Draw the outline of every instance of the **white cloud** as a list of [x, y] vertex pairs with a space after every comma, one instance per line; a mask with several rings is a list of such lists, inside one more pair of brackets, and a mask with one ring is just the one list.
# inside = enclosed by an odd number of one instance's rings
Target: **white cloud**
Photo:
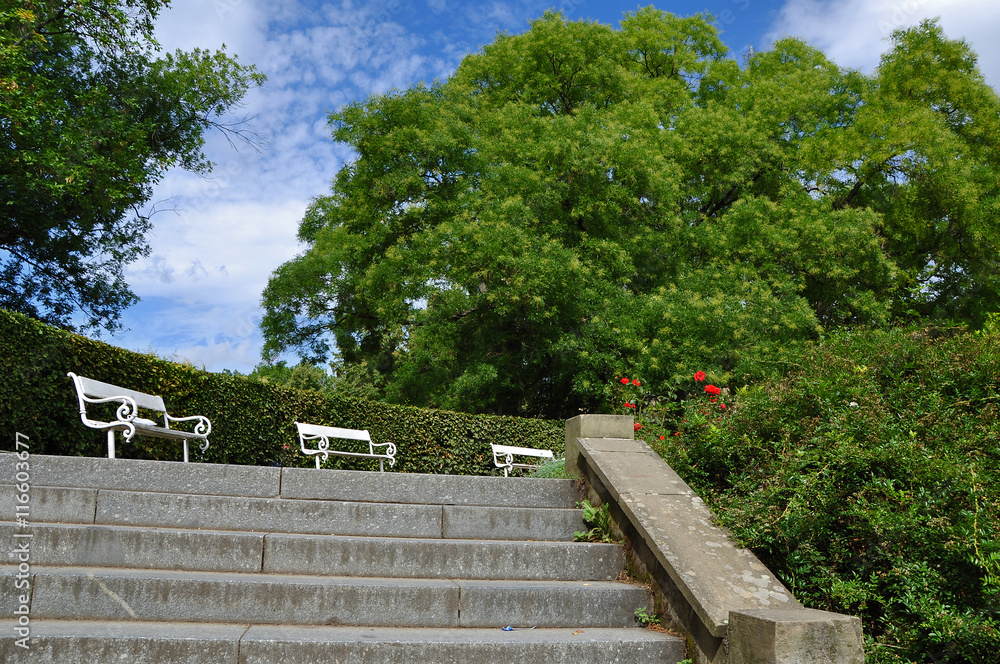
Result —
[[126, 278], [135, 291], [144, 297], [168, 297], [191, 304], [206, 305], [240, 302], [255, 306], [272, 271], [301, 251], [296, 239], [297, 225], [305, 210], [308, 199], [277, 201], [273, 204], [228, 202], [214, 203], [195, 213], [181, 212], [159, 220], [149, 238], [152, 252], [148, 258], [132, 264], [126, 271]]
[[839, 65], [871, 72], [878, 63], [880, 55], [888, 49], [888, 38], [893, 30], [914, 25], [927, 18], [940, 17], [945, 34], [952, 39], [965, 39], [978, 55], [980, 68], [989, 83], [996, 89], [1000, 89], [1000, 41], [996, 37], [1000, 32], [1000, 2], [977, 0], [787, 0], [767, 38], [769, 42], [784, 36], [799, 37], [821, 50]]

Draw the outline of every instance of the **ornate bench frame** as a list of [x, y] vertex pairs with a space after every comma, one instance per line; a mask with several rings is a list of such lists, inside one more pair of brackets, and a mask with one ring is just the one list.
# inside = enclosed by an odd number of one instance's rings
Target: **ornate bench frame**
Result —
[[496, 467], [504, 469], [504, 476], [508, 477], [508, 472], [514, 468], [530, 469], [535, 467], [538, 463], [515, 463], [514, 458], [518, 456], [523, 456], [539, 458], [554, 458], [553, 451], [545, 449], [538, 449], [491, 444]]
[[[388, 459], [391, 467], [395, 464], [396, 445], [392, 442], [373, 444], [368, 430], [357, 430], [295, 422], [299, 435], [301, 451], [305, 454], [315, 456], [317, 470], [321, 468], [321, 463], [326, 461], [330, 454], [344, 456], [374, 458], [379, 458], [380, 471], [384, 471], [384, 461]], [[330, 439], [344, 439], [368, 441], [369, 453], [340, 451], [330, 448]], [[316, 449], [306, 448], [307, 441], [318, 441]], [[378, 453], [373, 449], [377, 446], [386, 448], [384, 453]]]
[[[72, 379], [77, 392], [81, 420], [87, 427], [107, 430], [108, 448], [108, 458], [115, 459], [115, 432], [122, 431], [126, 443], [136, 434], [183, 442], [184, 463], [189, 461], [189, 440], [202, 440], [200, 448], [203, 453], [209, 447], [208, 436], [211, 431], [211, 421], [205, 416], [175, 417], [167, 412], [162, 397], [130, 390], [68, 372], [67, 376]], [[116, 419], [108, 422], [90, 419], [87, 415], [87, 404], [119, 403], [116, 412]], [[155, 422], [138, 416], [140, 407], [163, 415], [163, 427]], [[193, 431], [169, 428], [172, 422], [197, 422]]]

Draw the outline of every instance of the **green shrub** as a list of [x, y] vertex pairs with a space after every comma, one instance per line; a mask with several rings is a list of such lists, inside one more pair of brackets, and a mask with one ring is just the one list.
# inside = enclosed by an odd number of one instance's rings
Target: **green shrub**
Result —
[[[316, 392], [284, 387], [238, 375], [210, 373], [143, 354], [131, 352], [38, 323], [19, 314], [0, 310], [0, 423], [13, 439], [15, 431], [30, 437], [35, 453], [89, 456], [106, 455], [106, 434], [81, 424], [75, 389], [66, 375], [68, 371], [131, 389], [163, 396], [170, 412], [176, 415], [202, 414], [212, 419], [211, 445], [203, 456], [192, 447], [192, 459], [205, 462], [262, 465], [279, 464], [309, 466], [315, 462], [299, 453], [294, 421], [369, 430], [375, 442], [394, 441], [398, 449], [395, 471], [449, 474], [496, 474], [488, 441], [501, 439], [507, 444], [561, 451], [564, 445], [564, 422], [475, 415], [394, 405], [366, 399], [322, 395]], [[117, 445], [119, 457], [180, 460], [182, 446], [161, 440], [136, 437], [131, 443]], [[324, 468], [377, 469], [377, 461], [332, 456]]]
[[980, 664], [1000, 661], [1000, 334], [928, 329], [844, 332], [779, 359], [792, 370], [782, 378], [741, 389], [724, 412], [702, 416], [703, 400], [688, 401], [678, 435], [669, 435], [657, 446], [671, 465], [701, 493], [725, 527], [754, 552], [810, 607], [858, 615], [863, 619], [868, 663], [937, 662]]
[[567, 472], [565, 465], [565, 458], [548, 459], [528, 471], [528, 476], [539, 478], [566, 479], [577, 479], [578, 475]]

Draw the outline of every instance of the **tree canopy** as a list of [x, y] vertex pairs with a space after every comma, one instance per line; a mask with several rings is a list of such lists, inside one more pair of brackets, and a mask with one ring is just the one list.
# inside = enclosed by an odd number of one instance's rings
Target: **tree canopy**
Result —
[[238, 104], [248, 90], [265, 79], [254, 67], [242, 65], [223, 51], [182, 51], [157, 57], [158, 46], [153, 37], [153, 21], [170, 0], [0, 0], [0, 190], [3, 196], [0, 224], [0, 306], [69, 328], [74, 314], [84, 314], [84, 327], [116, 329], [119, 313], [137, 299], [124, 281], [123, 266], [149, 252], [145, 237], [152, 224], [143, 208], [150, 198], [153, 185], [174, 165], [202, 173], [212, 168], [202, 151], [204, 130], [213, 126], [250, 139], [245, 129], [221, 124], [217, 118]]
[[263, 295], [266, 353], [272, 358], [287, 350], [367, 370], [383, 384], [387, 400], [472, 411], [563, 417], [594, 408], [607, 398], [614, 377], [626, 372], [664, 383], [700, 368], [730, 369], [744, 350], [813, 338], [829, 327], [883, 324], [900, 318], [935, 316], [974, 322], [1000, 307], [1000, 170], [1000, 99], [984, 81], [967, 43], [947, 39], [933, 20], [893, 34], [891, 47], [872, 76], [841, 68], [801, 40], [783, 39], [742, 66], [729, 57], [709, 16], [679, 17], [649, 7], [626, 15], [619, 29], [547, 13], [521, 35], [504, 35], [464, 60], [448, 81], [370, 97], [331, 114], [333, 137], [355, 149], [356, 159], [338, 171], [330, 194], [315, 198], [298, 228], [307, 251], [276, 269]]

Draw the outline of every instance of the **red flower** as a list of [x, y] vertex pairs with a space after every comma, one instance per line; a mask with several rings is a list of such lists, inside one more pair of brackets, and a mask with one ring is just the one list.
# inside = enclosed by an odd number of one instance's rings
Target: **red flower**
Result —
[[676, 432], [675, 431], [674, 436], [680, 436], [681, 434], [680, 432]]
[[627, 377], [623, 377], [620, 381], [621, 383], [626, 385], [629, 383], [629, 379]]
[[705, 392], [712, 395], [717, 395], [721, 394], [721, 389], [713, 384], [710, 384], [705, 387]]
[[641, 384], [642, 383], [638, 380], [640, 379], [633, 379], [631, 382], [632, 385], [636, 386], [640, 386]]
[[658, 438], [661, 440], [664, 440], [665, 438], [666, 437], [662, 435]]
[[705, 380], [706, 376], [704, 372], [699, 370], [695, 373], [693, 377], [696, 382], [700, 382]]
[[725, 408], [726, 410], [726, 405], [724, 404], [720, 404], [720, 408], [724, 410]]
[[636, 405], [632, 403], [628, 402], [627, 401], [624, 405], [623, 403], [623, 407], [628, 408], [636, 408]]
[[643, 426], [639, 423], [634, 423], [634, 430], [637, 431], [641, 429], [642, 427]]

